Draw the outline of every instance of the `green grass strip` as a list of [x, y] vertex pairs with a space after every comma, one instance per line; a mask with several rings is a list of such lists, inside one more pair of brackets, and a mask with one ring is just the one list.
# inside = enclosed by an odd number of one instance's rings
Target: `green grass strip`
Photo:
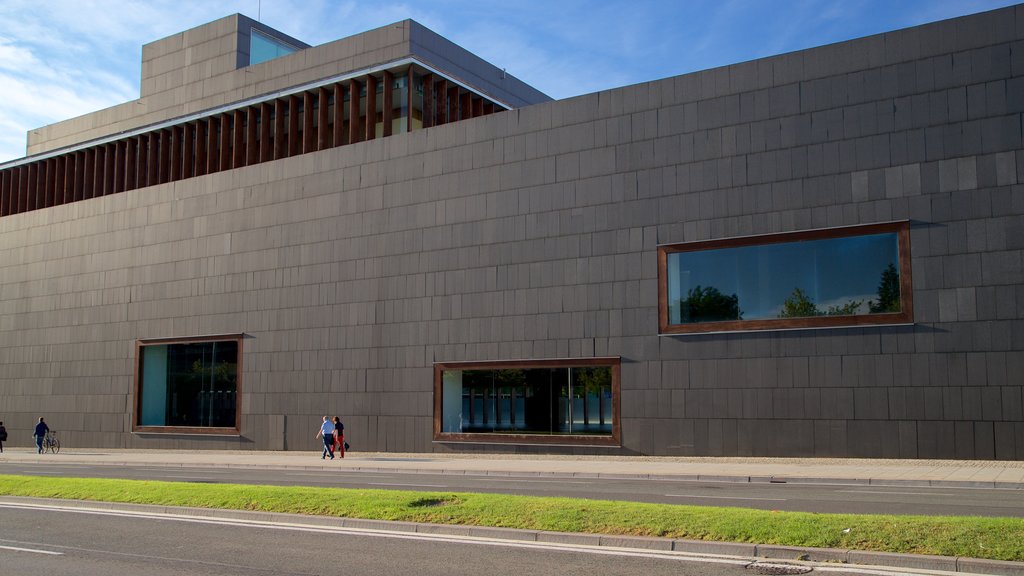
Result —
[[304, 514], [341, 517], [601, 534], [629, 535], [849, 549], [1024, 561], [1024, 519], [1006, 518], [828, 514], [752, 510], [746, 509], [468, 493], [450, 493], [222, 484], [199, 484], [175, 482], [41, 477], [0, 475], [0, 495], [35, 497]]

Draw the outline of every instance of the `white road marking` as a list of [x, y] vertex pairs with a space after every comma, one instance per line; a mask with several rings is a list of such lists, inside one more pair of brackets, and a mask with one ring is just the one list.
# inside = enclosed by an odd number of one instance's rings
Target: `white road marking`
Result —
[[0, 549], [13, 551], [35, 553], [39, 554], [52, 555], [63, 555], [63, 553], [51, 551], [34, 549], [6, 546], [0, 545]]
[[949, 493], [919, 492], [908, 492], [886, 491], [862, 490], [836, 490], [837, 493], [869, 494], [903, 495], [941, 496], [955, 496], [955, 494]]
[[678, 494], [666, 494], [665, 497], [694, 498], [714, 499], [733, 500], [745, 500], [768, 501], [778, 501], [783, 502], [788, 499], [770, 498], [742, 497], [730, 496], [708, 496], [700, 495]]

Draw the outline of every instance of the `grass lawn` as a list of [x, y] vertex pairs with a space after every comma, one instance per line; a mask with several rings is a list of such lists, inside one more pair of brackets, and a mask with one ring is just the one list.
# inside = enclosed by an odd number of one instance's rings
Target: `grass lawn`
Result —
[[499, 527], [585, 533], [647, 536], [958, 556], [1003, 560], [1024, 561], [1024, 520], [1007, 518], [907, 516], [802, 513], [728, 508], [486, 494], [216, 484], [0, 475], [0, 495], [37, 497], [306, 514], [355, 518]]

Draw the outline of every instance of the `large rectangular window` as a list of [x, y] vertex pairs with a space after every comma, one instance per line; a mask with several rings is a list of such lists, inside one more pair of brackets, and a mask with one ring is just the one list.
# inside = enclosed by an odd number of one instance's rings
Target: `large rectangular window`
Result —
[[435, 403], [434, 436], [437, 441], [603, 445], [619, 445], [618, 413], [619, 358], [587, 358], [585, 359], [435, 363]]
[[141, 340], [137, 342], [137, 360], [135, 393], [136, 401], [135, 432], [205, 433], [237, 434], [239, 430], [239, 390], [242, 342], [241, 334], [184, 339]]
[[658, 251], [659, 275], [659, 329], [662, 334], [896, 324], [912, 323], [911, 274], [909, 251], [909, 223], [897, 222], [659, 246]]

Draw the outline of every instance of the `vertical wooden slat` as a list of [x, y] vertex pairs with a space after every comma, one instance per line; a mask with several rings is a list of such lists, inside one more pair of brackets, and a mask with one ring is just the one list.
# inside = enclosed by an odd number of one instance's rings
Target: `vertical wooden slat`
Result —
[[194, 176], [204, 176], [207, 172], [208, 155], [207, 151], [208, 135], [208, 125], [206, 119], [201, 119], [196, 122], [195, 154], [194, 169]]
[[316, 137], [314, 124], [315, 112], [314, 97], [313, 93], [307, 91], [303, 93], [303, 107], [302, 122], [303, 128], [302, 149], [302, 153], [308, 153], [316, 150]]
[[158, 155], [158, 183], [165, 183], [170, 181], [170, 130], [164, 129], [156, 133], [159, 148]]
[[225, 129], [222, 124], [220, 116], [213, 116], [208, 119], [208, 127], [207, 134], [208, 138], [207, 147], [207, 173], [212, 174], [220, 171], [220, 159], [219, 148], [221, 141], [221, 130]]
[[59, 205], [64, 203], [64, 180], [66, 168], [65, 165], [65, 156], [61, 155], [53, 159], [54, 175], [54, 183], [53, 196], [51, 205]]
[[366, 111], [365, 134], [366, 140], [373, 140], [376, 136], [377, 110], [376, 102], [377, 100], [377, 90], [378, 82], [375, 76], [371, 74], [366, 76]]
[[447, 122], [454, 122], [459, 120], [459, 86], [450, 86], [448, 90], [448, 111]]
[[220, 138], [219, 161], [218, 169], [221, 171], [227, 170], [232, 168], [232, 122], [233, 117], [232, 113], [228, 112], [220, 115]]
[[133, 137], [128, 139], [126, 147], [125, 178], [125, 190], [135, 190], [138, 186], [138, 139]]
[[5, 177], [4, 186], [6, 202], [6, 208], [3, 215], [10, 215], [17, 212], [18, 204], [19, 185], [18, 180], [18, 167], [14, 167], [4, 172]]
[[291, 95], [289, 98], [288, 115], [288, 129], [287, 142], [288, 140], [287, 154], [289, 157], [301, 153], [302, 146], [302, 142], [300, 134], [301, 119], [301, 115], [300, 111], [302, 99], [297, 95]]
[[142, 134], [137, 139], [137, 154], [136, 167], [135, 188], [142, 188], [148, 186], [149, 162], [149, 139], [147, 134]]
[[23, 211], [31, 211], [37, 208], [36, 204], [38, 195], [37, 192], [37, 183], [39, 176], [39, 168], [38, 163], [32, 162], [28, 167], [26, 174], [26, 196]]
[[246, 109], [236, 109], [233, 116], [232, 129], [233, 142], [232, 147], [232, 168], [239, 168], [245, 166], [246, 158], [245, 140], [246, 132]]
[[332, 146], [340, 146], [343, 144], [344, 132], [344, 124], [343, 120], [344, 114], [344, 86], [340, 83], [336, 83], [333, 88], [334, 96], [334, 106], [333, 110], [334, 114], [333, 137]]
[[20, 194], [21, 186], [20, 184], [21, 168], [20, 166], [11, 169], [11, 204], [10, 206], [11, 214], [17, 214], [20, 210]]
[[104, 164], [103, 187], [103, 195], [108, 195], [113, 193], [114, 172], [115, 154], [115, 144], [106, 144], [104, 154]]
[[329, 129], [329, 92], [325, 87], [321, 87], [318, 91], [317, 101], [318, 107], [317, 146], [317, 150], [323, 150], [331, 146], [331, 133]]
[[472, 115], [474, 117], [483, 116], [483, 104], [484, 102], [482, 98], [477, 98], [473, 100], [472, 106], [473, 110]]
[[95, 198], [103, 195], [103, 177], [105, 162], [106, 150], [105, 146], [100, 145], [93, 148], [92, 163], [93, 170], [92, 173], [92, 185], [89, 198]]
[[151, 132], [146, 135], [147, 146], [146, 161], [147, 169], [146, 186], [152, 186], [158, 184], [159, 170], [159, 135], [155, 132]]
[[389, 72], [384, 70], [383, 74], [382, 121], [383, 128], [382, 133], [382, 137], [392, 136], [393, 111], [393, 94], [394, 76]]
[[422, 118], [422, 126], [425, 128], [433, 126], [435, 121], [434, 108], [434, 95], [433, 86], [434, 82], [432, 74], [425, 74], [422, 78], [423, 93]]
[[86, 151], [83, 150], [76, 152], [75, 171], [73, 191], [73, 201], [81, 201], [84, 197], [83, 193], [84, 191], [85, 177], [87, 166], [88, 157]]
[[249, 106], [246, 110], [247, 117], [246, 122], [246, 140], [245, 144], [246, 156], [245, 165], [253, 165], [258, 163], [260, 150], [258, 138], [259, 119], [259, 109], [255, 106]]
[[72, 153], [64, 155], [64, 189], [63, 194], [64, 198], [62, 203], [69, 203], [74, 201], [74, 184], [75, 170], [76, 154]]
[[449, 108], [447, 103], [448, 91], [448, 84], [446, 80], [442, 78], [434, 87], [435, 101], [435, 125], [442, 125], [450, 121], [448, 114]]
[[170, 172], [169, 176], [171, 182], [177, 181], [181, 179], [182, 169], [182, 153], [183, 149], [182, 142], [184, 126], [175, 126], [171, 128], [170, 141]]
[[19, 166], [11, 169], [11, 184], [9, 214], [15, 214], [23, 211], [23, 200], [22, 200], [24, 185], [24, 166]]
[[287, 147], [286, 149], [287, 138], [285, 132], [286, 121], [287, 101], [283, 99], [276, 99], [275, 104], [274, 159], [279, 159], [287, 157]]
[[42, 168], [44, 176], [42, 179], [43, 183], [42, 194], [42, 207], [49, 207], [53, 205], [54, 189], [55, 159], [51, 158], [42, 162]]
[[63, 179], [63, 175], [64, 169], [62, 159], [60, 156], [52, 158], [48, 161], [49, 169], [52, 173], [50, 179], [52, 183], [48, 193], [48, 201], [50, 206], [60, 205], [62, 199]]
[[34, 195], [34, 208], [39, 209], [45, 207], [46, 197], [46, 180], [47, 174], [46, 165], [46, 161], [35, 162], [36, 166], [36, 177]]
[[354, 78], [349, 81], [349, 144], [361, 141], [360, 106], [361, 90], [362, 86], [360, 82]]
[[472, 93], [466, 92], [460, 95], [459, 106], [459, 119], [467, 119], [472, 118]]
[[412, 66], [410, 66], [407, 73], [406, 88], [406, 133], [412, 130], [414, 91], [414, 70]]
[[71, 192], [73, 186], [74, 166], [74, 153], [63, 154], [59, 159], [59, 165], [61, 166], [60, 183], [57, 190], [57, 204], [65, 204], [73, 201], [73, 196]]
[[95, 148], [89, 148], [84, 151], [83, 173], [80, 199], [85, 199], [92, 198], [95, 184]]
[[493, 103], [491, 102], [486, 102], [483, 106], [483, 112], [485, 115], [493, 113], [495, 111], [495, 107]]
[[182, 142], [182, 179], [190, 178], [196, 175], [196, 162], [195, 158], [196, 154], [196, 128], [197, 124], [189, 123], [184, 126]]
[[260, 105], [260, 121], [259, 152], [258, 162], [265, 162], [273, 159], [273, 152], [271, 146], [271, 127], [272, 115], [270, 103], [265, 102]]
[[30, 174], [31, 170], [30, 166], [23, 166], [19, 168], [19, 212], [25, 212], [31, 209], [31, 201]]
[[124, 191], [126, 144], [124, 141], [118, 141], [114, 143], [114, 163], [113, 184], [112, 193], [119, 193]]
[[47, 160], [47, 175], [46, 206], [49, 207], [57, 204], [57, 192], [59, 189], [59, 178], [62, 172], [59, 162], [59, 158], [55, 157]]
[[16, 168], [15, 177], [16, 186], [14, 188], [16, 194], [16, 198], [13, 203], [14, 213], [25, 212], [27, 203], [27, 167], [23, 165]]
[[1, 171], [0, 174], [0, 217], [8, 215], [10, 212], [11, 180], [13, 169]]

